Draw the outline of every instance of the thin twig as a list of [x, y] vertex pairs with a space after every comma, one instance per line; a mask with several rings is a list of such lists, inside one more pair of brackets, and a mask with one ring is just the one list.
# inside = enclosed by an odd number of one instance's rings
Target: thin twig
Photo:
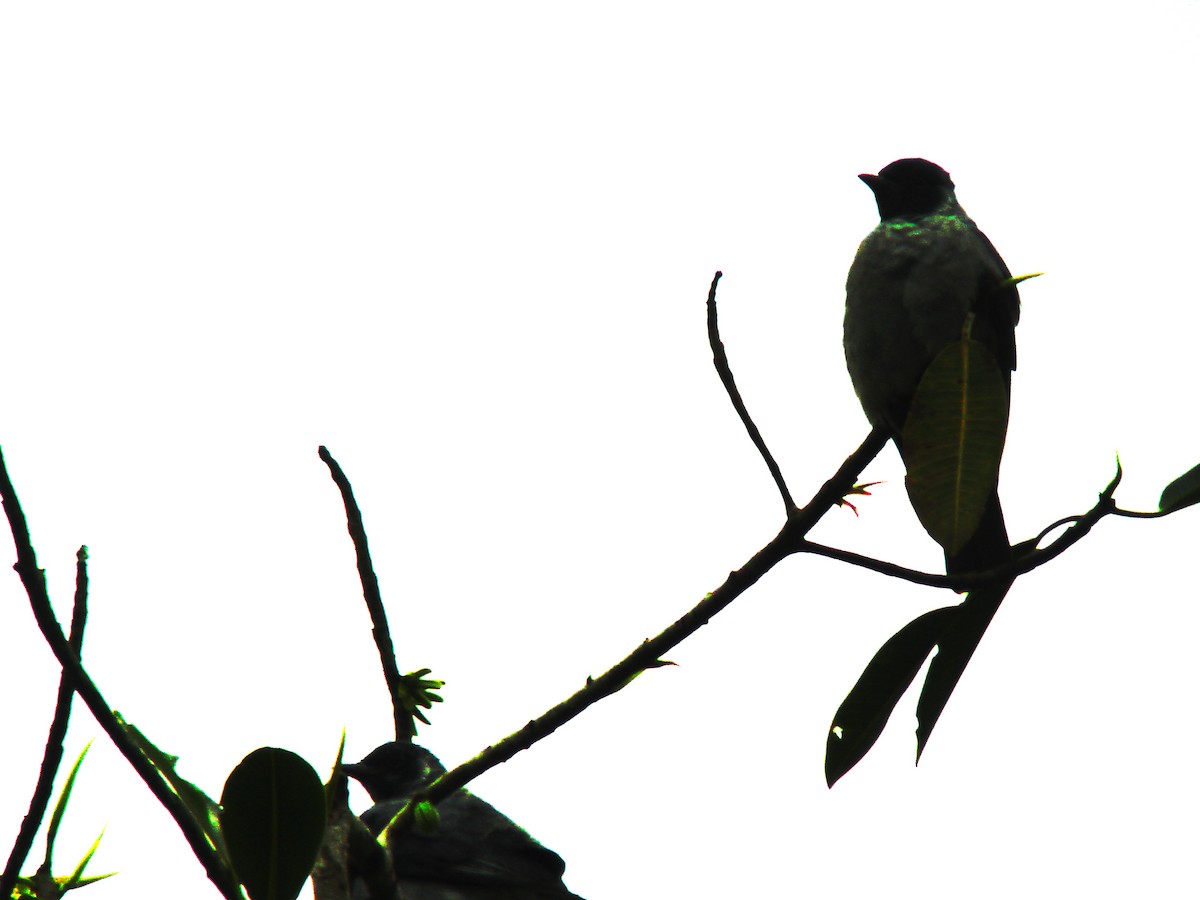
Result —
[[[1096, 505], [1085, 513], [1061, 518], [1045, 528], [1034, 538], [1016, 545], [1014, 561], [1009, 564], [974, 573], [950, 576], [922, 572], [848, 551], [805, 540], [797, 552], [805, 552], [834, 559], [917, 584], [961, 591], [968, 590], [1025, 574], [1049, 562], [1079, 541], [1105, 516], [1124, 514], [1111, 499], [1116, 486], [1115, 480], [1101, 495]], [[1038, 549], [1036, 545], [1052, 531], [1068, 524], [1072, 526], [1045, 548]]]
[[40, 630], [69, 679], [73, 688], [81, 697], [98, 723], [159, 801], [173, 817], [195, 855], [205, 869], [209, 878], [228, 900], [243, 900], [240, 887], [221, 863], [219, 855], [209, 844], [203, 830], [178, 796], [128, 735], [71, 648], [55, 617], [46, 586], [44, 571], [38, 567], [26, 520], [0, 452], [0, 494], [16, 547], [17, 561], [13, 568], [19, 575], [31, 602], [31, 608]]
[[731, 401], [749, 436], [765, 462], [784, 502], [785, 508], [790, 513], [795, 505], [780, 468], [767, 447], [758, 428], [750, 416], [737, 387], [719, 334], [716, 299], [717, 285], [723, 273], [717, 271], [712, 281], [707, 302], [707, 327], [709, 343], [713, 353], [714, 365]]
[[[0, 898], [9, 897], [34, 841], [38, 829], [48, 807], [55, 778], [63, 756], [63, 745], [67, 730], [74, 691], [65, 670], [61, 675], [53, 718], [49, 729], [42, 763], [29, 807], [3, 873], [0, 877]], [[77, 554], [76, 585], [68, 643], [74, 653], [80, 656], [86, 620], [88, 580], [86, 567], [87, 547], [81, 547]]]
[[946, 575], [934, 574], [908, 568], [853, 552], [805, 540], [802, 550], [804, 552], [832, 559], [921, 585], [946, 588], [955, 587]]
[[1178, 511], [1173, 509], [1169, 510], [1147, 511], [1126, 510], [1122, 508], [1116, 507], [1111, 510], [1111, 514], [1119, 517], [1142, 518], [1148, 519], [1164, 517]]
[[319, 446], [319, 458], [326, 464], [341, 494], [346, 511], [347, 525], [356, 553], [357, 566], [365, 600], [372, 623], [372, 632], [380, 658], [386, 685], [392, 702], [396, 740], [410, 742], [415, 734], [415, 724], [412, 717], [405, 709], [401, 699], [402, 683], [376, 573], [374, 571], [362, 516], [353, 494], [352, 487], [340, 466], [325, 446]]

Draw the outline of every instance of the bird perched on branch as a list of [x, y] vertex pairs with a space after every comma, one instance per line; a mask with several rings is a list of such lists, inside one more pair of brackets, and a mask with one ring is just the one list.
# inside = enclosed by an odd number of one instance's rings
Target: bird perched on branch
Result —
[[[859, 175], [874, 194], [881, 221], [860, 244], [847, 279], [843, 343], [849, 375], [869, 422], [888, 431], [905, 461], [910, 496], [924, 525], [945, 547], [947, 574], [979, 573], [1007, 565], [1013, 557], [996, 486], [1007, 421], [1012, 372], [1016, 367], [1015, 329], [1020, 315], [1016, 282], [1000, 255], [959, 204], [952, 179], [943, 168], [922, 158], [893, 161], [876, 175]], [[937, 650], [918, 704], [918, 753], [1013, 580], [1005, 576], [970, 591], [936, 639]], [[913, 481], [914, 464], [934, 469], [957, 466], [946, 481], [951, 485], [934, 503], [959, 527], [952, 541], [939, 534], [921, 508]], [[948, 443], [933, 453], [917, 443], [911, 418], [915, 396], [952, 424]], [[954, 440], [979, 431], [980, 418], [989, 418], [992, 454], [985, 465], [964, 465], [966, 441]], [[990, 407], [986, 416], [971, 416], [984, 405], [968, 384], [977, 371], [991, 380]], [[950, 361], [951, 378], [929, 392], [922, 381], [935, 359]], [[957, 518], [965, 506], [959, 487], [971, 478], [979, 489], [971, 511]]]
[[[1016, 364], [1015, 328], [1019, 318], [1019, 299], [1009, 271], [998, 252], [957, 201], [953, 182], [946, 170], [924, 159], [901, 159], [886, 166], [876, 175], [859, 176], [874, 193], [881, 221], [861, 244], [848, 275], [844, 327], [844, 347], [849, 374], [869, 422], [888, 429], [903, 457], [907, 456], [902, 434], [914, 395], [925, 371], [941, 350], [962, 339], [969, 318], [970, 337], [987, 348], [1000, 370], [1007, 394]], [[946, 554], [948, 573], [979, 572], [1006, 563], [1012, 556], [997, 492], [993, 489], [974, 537], [956, 552]]]
[[[417, 826], [387, 837], [397, 881], [395, 900], [582, 900], [566, 888], [561, 879], [566, 867], [561, 857], [545, 847], [491, 805], [463, 789], [437, 804], [438, 822], [436, 829], [428, 832]], [[400, 809], [446, 770], [434, 755], [419, 745], [395, 741], [379, 747], [358, 763], [344, 764], [343, 770], [361, 783], [376, 804], [359, 817], [378, 836]], [[354, 897], [367, 896], [359, 889]]]

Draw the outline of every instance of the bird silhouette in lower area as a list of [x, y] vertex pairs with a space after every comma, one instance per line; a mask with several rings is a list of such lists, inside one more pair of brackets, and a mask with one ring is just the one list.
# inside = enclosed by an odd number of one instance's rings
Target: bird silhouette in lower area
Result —
[[[463, 789], [437, 804], [438, 824], [435, 831], [425, 831], [415, 826], [388, 837], [397, 882], [396, 900], [582, 900], [562, 883], [565, 861], [488, 803]], [[379, 835], [399, 810], [425, 787], [446, 771], [437, 758], [423, 747], [405, 742], [383, 744], [358, 763], [344, 764], [343, 771], [361, 783], [376, 804], [359, 816], [373, 834]], [[360, 883], [354, 891], [355, 900], [368, 896]]]

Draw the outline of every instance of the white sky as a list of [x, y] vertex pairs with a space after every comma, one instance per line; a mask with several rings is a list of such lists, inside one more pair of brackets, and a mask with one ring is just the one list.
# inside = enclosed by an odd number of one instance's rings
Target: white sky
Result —
[[[405, 671], [427, 665], [448, 684], [423, 741], [452, 766], [525, 723], [678, 617], [777, 532], [781, 504], [712, 371], [704, 330], [704, 294], [718, 268], [723, 334], [744, 396], [800, 499], [807, 499], [867, 433], [841, 359], [842, 283], [857, 244], [877, 220], [871, 195], [855, 176], [902, 156], [925, 155], [953, 173], [961, 200], [1018, 273], [1047, 272], [1026, 287], [1002, 494], [1014, 540], [1091, 506], [1122, 454], [1124, 506], [1153, 510], [1162, 486], [1197, 462], [1195, 269], [1197, 4], [1144, 4], [825, 4], [274, 4], [8, 4], [0, 17], [0, 386], [0, 440], [62, 619], [68, 617], [75, 548], [90, 546], [92, 591], [84, 659], [111, 704], [181, 759], [181, 771], [216, 797], [231, 766], [260, 744], [293, 748], [325, 773], [345, 726], [351, 759], [389, 738], [390, 720], [337, 492], [315, 451], [327, 443], [356, 486]], [[830, 792], [821, 765], [830, 717], [876, 648], [901, 625], [950, 597], [813, 557], [788, 561], [635, 684], [472, 786], [567, 859], [567, 885], [590, 900], [749, 897], [1176, 896], [1195, 883], [1197, 589], [1195, 510], [1161, 521], [1106, 520], [1084, 543], [1016, 585], [937, 727], [920, 768], [912, 768], [915, 694], [905, 698], [873, 753]], [[58, 849], [63, 868], [107, 825], [93, 871], [121, 871], [89, 898], [216, 897], [176, 830], [79, 706], [67, 756], [95, 736]], [[4, 668], [0, 851], [6, 857], [33, 784], [58, 677], [15, 574], [0, 575]], [[941, 556], [910, 512], [891, 449], [866, 474], [886, 482], [855, 516], [835, 510], [813, 538], [935, 571]]]

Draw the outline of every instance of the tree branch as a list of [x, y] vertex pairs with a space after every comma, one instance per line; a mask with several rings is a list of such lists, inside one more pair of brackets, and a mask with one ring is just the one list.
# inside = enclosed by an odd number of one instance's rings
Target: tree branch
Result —
[[[31, 848], [38, 829], [48, 807], [55, 778], [63, 756], [63, 745], [67, 730], [74, 690], [65, 670], [61, 673], [54, 714], [49, 729], [43, 759], [29, 808], [0, 879], [0, 899], [9, 897]], [[80, 656], [87, 615], [87, 599], [88, 583], [86, 563], [87, 547], [81, 547], [77, 553], [76, 585], [68, 643], [75, 655]]]
[[[827, 557], [921, 585], [964, 591], [987, 585], [1000, 580], [1014, 579], [1045, 564], [1082, 539], [1104, 516], [1128, 514], [1115, 506], [1112, 496], [1121, 477], [1120, 472], [1101, 494], [1096, 505], [1085, 513], [1062, 518], [1043, 529], [1037, 536], [1014, 547], [1014, 561], [1010, 564], [974, 573], [951, 576], [922, 572], [848, 551], [805, 540], [798, 551]], [[1037, 550], [1037, 544], [1054, 530], [1068, 524], [1072, 526], [1045, 548]]]
[[504, 762], [556, 730], [596, 702], [622, 689], [645, 670], [665, 665], [660, 657], [698, 630], [768, 572], [779, 561], [804, 548], [805, 536], [824, 514], [848, 494], [865, 466], [880, 452], [890, 438], [883, 429], [875, 429], [803, 508], [796, 507], [778, 466], [740, 398], [717, 327], [715, 294], [721, 272], [715, 273], [708, 297], [708, 332], [715, 365], [733, 405], [771, 473], [785, 503], [787, 519], [777, 535], [739, 569], [732, 572], [724, 583], [657, 636], [646, 640], [622, 660], [597, 678], [588, 677], [584, 687], [517, 731], [435, 780], [397, 815], [388, 829], [410, 827], [416, 803], [422, 800], [437, 803], [489, 769]]
[[717, 271], [712, 281], [707, 302], [707, 329], [714, 365], [731, 401], [749, 436], [765, 462], [783, 500], [786, 510], [790, 513], [795, 505], [780, 468], [770, 452], [759, 430], [750, 416], [737, 387], [719, 334], [717, 314], [716, 295], [717, 285], [723, 273]]
[[324, 445], [318, 451], [320, 459], [325, 462], [341, 494], [346, 512], [348, 529], [356, 551], [357, 566], [365, 600], [372, 622], [372, 633], [377, 647], [386, 684], [392, 703], [396, 740], [410, 742], [417, 731], [412, 715], [405, 708], [402, 698], [402, 681], [376, 575], [374, 571], [362, 516], [354, 497], [352, 487], [340, 466]]
[[536, 719], [433, 782], [397, 815], [389, 829], [410, 827], [416, 802], [427, 800], [435, 804], [453, 793], [487, 770], [507, 761], [580, 714], [594, 703], [619, 691], [645, 670], [665, 665], [661, 657], [707, 623], [761, 578], [782, 559], [803, 549], [805, 535], [831, 507], [838, 504], [865, 467], [889, 440], [883, 431], [875, 430], [818, 491], [804, 508], [792, 508], [783, 527], [775, 537], [739, 569], [731, 572], [723, 584], [654, 638], [645, 640], [626, 657], [600, 676], [588, 679], [583, 688]]
[[18, 559], [13, 568], [18, 573], [29, 597], [35, 620], [75, 690], [85, 702], [97, 722], [175, 821], [212, 882], [228, 900], [242, 900], [242, 890], [223, 865], [217, 852], [210, 846], [203, 831], [179, 797], [135, 744], [80, 663], [78, 656], [68, 643], [56, 619], [47, 591], [44, 572], [38, 566], [24, 515], [0, 451], [0, 496], [13, 536]]

